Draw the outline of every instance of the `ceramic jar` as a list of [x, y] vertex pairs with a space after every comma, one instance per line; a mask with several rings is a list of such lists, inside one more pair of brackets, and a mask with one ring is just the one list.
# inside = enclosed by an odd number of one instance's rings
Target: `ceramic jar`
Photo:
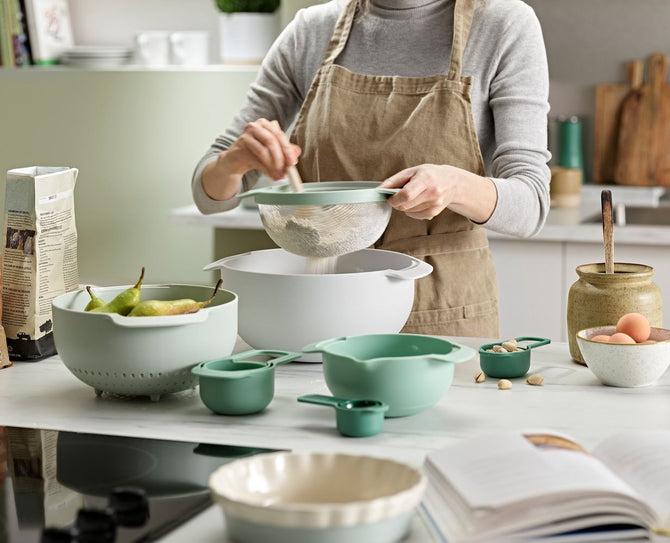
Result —
[[662, 297], [660, 289], [652, 280], [654, 269], [648, 265], [627, 263], [614, 263], [614, 273], [605, 273], [605, 263], [583, 264], [576, 268], [578, 279], [570, 288], [568, 295], [567, 312], [567, 323], [570, 354], [576, 362], [584, 364], [577, 342], [576, 333], [585, 328], [616, 324], [619, 318], [626, 313], [635, 312], [645, 315], [653, 327], [663, 327], [662, 304]]

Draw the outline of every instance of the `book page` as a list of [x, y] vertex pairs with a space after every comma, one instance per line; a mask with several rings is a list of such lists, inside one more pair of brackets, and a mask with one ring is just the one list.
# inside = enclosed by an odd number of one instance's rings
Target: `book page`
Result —
[[670, 430], [635, 430], [618, 433], [604, 440], [594, 449], [593, 453], [623, 480], [643, 496], [645, 500], [656, 512], [662, 523], [664, 528], [670, 529]]
[[576, 496], [600, 492], [623, 495], [635, 501], [642, 501], [638, 494], [602, 463], [569, 438], [552, 432], [533, 431], [524, 433], [517, 431], [485, 436], [465, 441], [429, 454], [426, 460], [461, 496], [471, 509], [497, 508], [516, 502], [534, 499], [550, 499], [552, 495], [561, 495], [563, 500], [567, 494]]

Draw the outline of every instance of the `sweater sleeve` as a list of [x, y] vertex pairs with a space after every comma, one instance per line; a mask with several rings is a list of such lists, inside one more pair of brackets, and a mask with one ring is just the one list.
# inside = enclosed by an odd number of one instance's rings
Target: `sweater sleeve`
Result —
[[484, 226], [493, 231], [521, 237], [529, 237], [538, 233], [545, 224], [550, 205], [549, 191], [550, 173], [547, 163], [551, 157], [547, 147], [547, 125], [549, 81], [546, 52], [540, 24], [533, 10], [525, 4], [516, 4], [524, 6], [511, 21], [509, 17], [504, 29], [499, 62], [490, 87], [489, 103], [493, 118], [495, 147], [489, 169], [490, 177], [496, 186], [498, 194], [498, 203], [492, 215]]
[[[222, 135], [218, 136], [206, 153], [197, 164], [191, 181], [192, 193], [195, 204], [201, 212], [207, 214], [229, 210], [239, 205], [239, 198], [222, 201], [211, 199], [205, 192], [201, 182], [202, 172], [207, 165], [217, 159], [219, 153], [229, 148], [242, 132], [246, 124], [261, 118], [278, 121], [284, 130], [291, 124], [303, 100], [301, 85], [297, 84], [295, 71], [297, 55], [296, 30], [296, 20], [287, 25], [268, 52], [259, 70], [257, 78], [248, 90], [243, 108], [235, 115], [231, 124]], [[257, 169], [246, 173], [243, 178], [242, 191], [248, 190], [255, 185], [261, 174]]]

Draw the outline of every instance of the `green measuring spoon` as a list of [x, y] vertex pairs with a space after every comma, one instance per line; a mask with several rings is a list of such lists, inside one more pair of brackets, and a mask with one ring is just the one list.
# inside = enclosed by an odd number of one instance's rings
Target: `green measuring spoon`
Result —
[[388, 404], [380, 401], [367, 399], [348, 399], [316, 394], [302, 396], [298, 397], [299, 402], [309, 403], [334, 407], [336, 412], [336, 425], [338, 430], [342, 435], [352, 437], [365, 437], [377, 434], [383, 429], [384, 415], [389, 408]]

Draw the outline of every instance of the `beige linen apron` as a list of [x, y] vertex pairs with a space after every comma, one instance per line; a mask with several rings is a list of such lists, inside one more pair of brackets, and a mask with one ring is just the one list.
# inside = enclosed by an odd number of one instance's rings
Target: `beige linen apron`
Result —
[[[357, 0], [351, 0], [339, 18], [321, 64], [297, 119], [291, 138], [303, 150], [298, 166], [303, 179], [317, 181], [382, 180], [407, 167], [423, 164], [450, 164], [483, 176], [484, 167], [473, 121], [470, 98], [472, 77], [461, 77], [462, 58], [472, 19], [475, 0], [456, 0], [452, 49], [448, 74], [417, 78], [390, 76], [373, 76], [354, 73], [334, 63], [344, 48], [356, 15]], [[414, 307], [403, 332], [437, 335], [499, 337], [497, 280], [485, 230], [462, 216], [447, 210], [431, 220], [416, 220], [394, 209], [389, 225], [375, 247], [410, 254], [433, 265], [434, 271], [428, 276], [417, 281]]]

